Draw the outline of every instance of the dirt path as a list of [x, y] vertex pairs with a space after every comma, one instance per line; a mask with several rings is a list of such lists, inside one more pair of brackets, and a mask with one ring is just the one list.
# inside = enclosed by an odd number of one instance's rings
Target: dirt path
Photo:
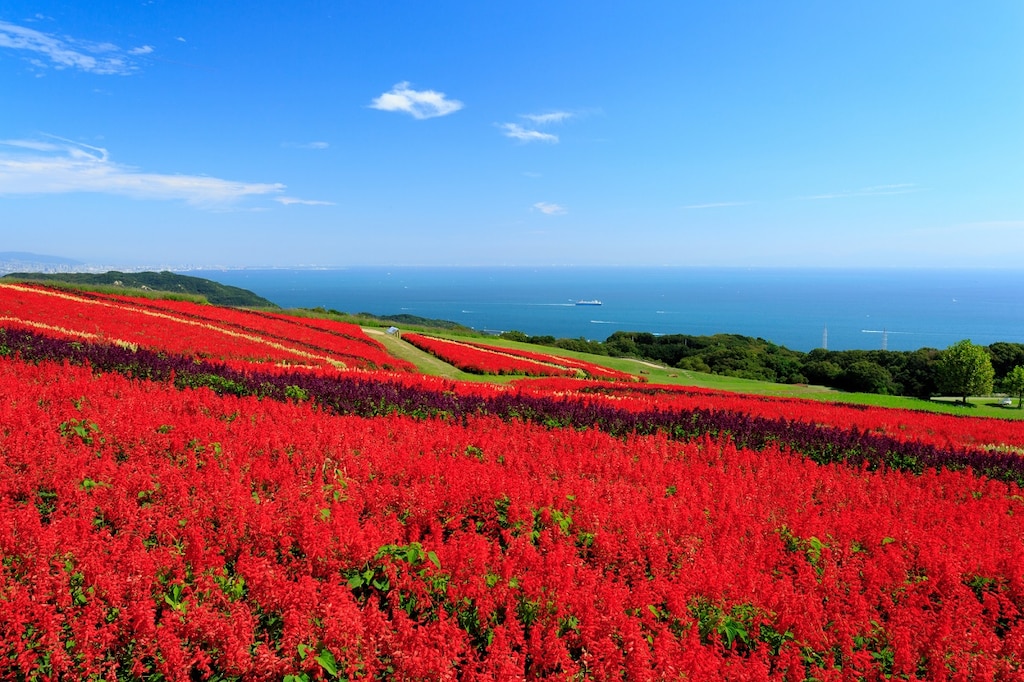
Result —
[[658, 364], [652, 362], [629, 358], [630, 361], [638, 364], [657, 369], [665, 370], [669, 369], [666, 365]]

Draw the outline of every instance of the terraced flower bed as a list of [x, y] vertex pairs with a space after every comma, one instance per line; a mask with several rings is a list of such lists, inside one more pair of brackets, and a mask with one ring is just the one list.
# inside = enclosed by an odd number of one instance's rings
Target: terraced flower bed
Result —
[[[311, 680], [316, 679], [717, 679], [734, 680], [1019, 679], [1024, 658], [1024, 498], [1017, 423], [580, 379], [534, 379], [511, 386], [461, 383], [404, 372], [341, 371], [326, 365], [292, 369], [217, 357], [225, 328], [257, 336], [251, 318], [201, 311], [221, 321], [199, 326], [187, 352], [126, 340], [120, 307], [5, 291], [5, 316], [21, 319], [40, 301], [54, 303], [26, 323], [0, 321], [0, 677], [7, 679]], [[293, 321], [267, 326], [279, 341]]]

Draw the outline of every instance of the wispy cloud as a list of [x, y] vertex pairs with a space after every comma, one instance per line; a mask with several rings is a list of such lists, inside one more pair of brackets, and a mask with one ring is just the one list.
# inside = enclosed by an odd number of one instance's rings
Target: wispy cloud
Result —
[[856, 197], [893, 195], [906, 194], [924, 190], [915, 183], [898, 183], [894, 184], [879, 185], [853, 190], [849, 190], [802, 197], [804, 199], [815, 200], [836, 199]]
[[0, 140], [0, 195], [39, 194], [55, 194], [81, 192], [119, 195], [139, 199], [162, 200], [182, 200], [193, 206], [208, 208], [223, 208], [248, 197], [277, 195], [284, 191], [285, 185], [278, 183], [249, 183], [199, 175], [188, 175], [149, 173], [111, 161], [106, 149], [51, 136], [46, 140]]
[[686, 209], [704, 209], [719, 208], [739, 206], [749, 205], [752, 202], [717, 202], [713, 203], [706, 203], [689, 205], [682, 207]]
[[56, 151], [64, 147], [50, 142], [45, 142], [37, 140], [0, 140], [0, 145], [43, 152]]
[[561, 123], [575, 116], [569, 112], [560, 111], [543, 114], [524, 114], [520, 116], [530, 121], [535, 125], [541, 126], [559, 123]]
[[147, 45], [125, 51], [112, 43], [95, 43], [67, 37], [62, 37], [0, 20], [0, 47], [30, 53], [29, 61], [38, 68], [75, 69], [99, 75], [127, 75], [139, 70], [131, 57], [149, 54], [154, 49]]
[[555, 143], [559, 142], [558, 136], [553, 134], [542, 132], [537, 130], [527, 129], [520, 125], [515, 123], [504, 123], [499, 125], [505, 136], [524, 142], [531, 142], [538, 141], [550, 143]]
[[319, 200], [307, 200], [291, 197], [275, 197], [274, 200], [284, 205], [299, 205], [322, 206], [330, 206], [335, 205], [335, 202]]
[[561, 215], [567, 213], [567, 209], [560, 205], [547, 202], [538, 202], [533, 205], [533, 208], [546, 215]]
[[444, 93], [431, 90], [416, 91], [410, 88], [408, 82], [402, 82], [395, 85], [392, 90], [381, 95], [373, 100], [370, 107], [377, 110], [407, 113], [418, 119], [426, 119], [451, 114], [463, 108], [463, 103], [457, 100], [448, 99]]
[[281, 145], [286, 148], [306, 149], [313, 150], [323, 150], [329, 148], [329, 143], [324, 141], [311, 141], [313, 142], [299, 143], [286, 142]]
[[537, 127], [561, 123], [573, 117], [572, 113], [561, 111], [542, 114], [523, 114], [519, 117], [525, 119], [533, 125], [529, 128], [517, 123], [502, 123], [498, 125], [505, 136], [523, 142], [535, 142], [558, 143], [560, 139], [557, 135], [540, 131]]

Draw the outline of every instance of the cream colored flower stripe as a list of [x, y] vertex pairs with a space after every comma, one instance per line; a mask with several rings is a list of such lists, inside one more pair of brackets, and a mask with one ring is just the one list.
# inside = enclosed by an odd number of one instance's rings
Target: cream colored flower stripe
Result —
[[[56, 291], [32, 288], [11, 284], [0, 284], [0, 286], [7, 287], [15, 290], [48, 295], [82, 303], [89, 303], [170, 320], [177, 323], [200, 327], [218, 332], [231, 337], [244, 339], [313, 360], [325, 361], [337, 369], [345, 369], [346, 365], [342, 362], [329, 357], [310, 353], [255, 336], [229, 330], [205, 323], [185, 319], [168, 314], [145, 310], [133, 307], [119, 305], [103, 301], [87, 299]], [[26, 322], [12, 318], [12, 321]], [[67, 333], [77, 333], [68, 331]]]
[[73, 330], [57, 326], [39, 322], [35, 322], [9, 316], [0, 316], [0, 322], [8, 321], [17, 323], [26, 326], [61, 333], [70, 336], [80, 337], [85, 339], [106, 340], [121, 346], [128, 347], [133, 349], [137, 348], [137, 344], [132, 343], [118, 339], [111, 339], [98, 334], [83, 331]]

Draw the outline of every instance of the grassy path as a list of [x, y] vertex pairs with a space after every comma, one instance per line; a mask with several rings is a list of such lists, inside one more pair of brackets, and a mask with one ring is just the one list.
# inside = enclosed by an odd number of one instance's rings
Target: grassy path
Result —
[[422, 373], [426, 375], [437, 376], [460, 380], [480, 379], [461, 371], [432, 355], [421, 350], [393, 335], [387, 333], [380, 328], [368, 327], [362, 327], [363, 331], [372, 338], [382, 343], [390, 354], [399, 359], [412, 363]]

